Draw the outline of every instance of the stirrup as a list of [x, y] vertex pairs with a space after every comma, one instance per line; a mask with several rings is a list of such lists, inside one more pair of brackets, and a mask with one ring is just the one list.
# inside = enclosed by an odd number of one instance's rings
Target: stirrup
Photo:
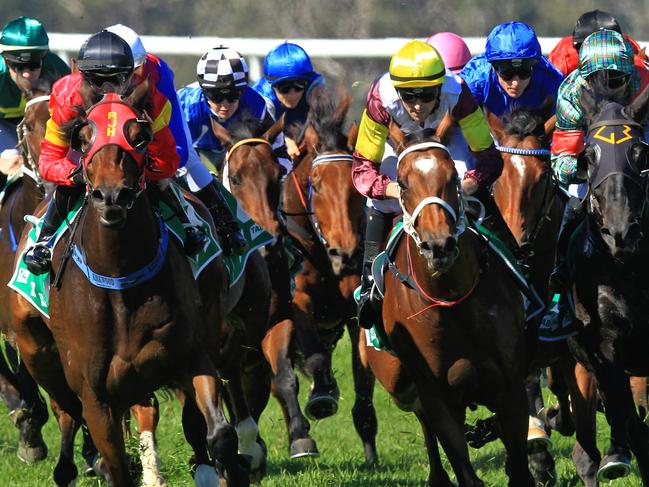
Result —
[[242, 255], [247, 251], [249, 247], [247, 242], [243, 235], [243, 233], [238, 224], [234, 221], [222, 221], [215, 224], [217, 233], [222, 245], [223, 245], [225, 254], [230, 255]]
[[204, 249], [206, 244], [208, 240], [207, 236], [198, 228], [194, 226], [189, 225], [185, 227], [185, 236], [184, 249], [187, 256], [193, 257]]
[[51, 260], [52, 256], [49, 248], [46, 244], [41, 242], [42, 243], [37, 243], [23, 255], [23, 261], [27, 268], [32, 274], [37, 276], [49, 272], [51, 265]]

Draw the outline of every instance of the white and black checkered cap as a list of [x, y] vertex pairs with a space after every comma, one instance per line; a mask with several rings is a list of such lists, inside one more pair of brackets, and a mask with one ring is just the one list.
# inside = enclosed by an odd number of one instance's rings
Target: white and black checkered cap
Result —
[[247, 64], [241, 55], [236, 51], [225, 46], [218, 46], [205, 53], [199, 60], [197, 66], [197, 76], [200, 86], [204, 88], [222, 88], [243, 87], [247, 85], [248, 79], [248, 68]]

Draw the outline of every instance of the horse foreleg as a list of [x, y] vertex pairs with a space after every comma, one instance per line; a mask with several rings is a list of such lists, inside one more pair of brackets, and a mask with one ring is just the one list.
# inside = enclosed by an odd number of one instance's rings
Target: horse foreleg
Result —
[[270, 365], [273, 375], [273, 386], [272, 391], [282, 408], [288, 431], [289, 452], [292, 459], [307, 456], [317, 456], [318, 452], [316, 443], [309, 434], [310, 427], [309, 423], [301, 411], [297, 396], [299, 388], [298, 382], [294, 372], [291, 357], [291, 343], [293, 339], [293, 322], [288, 319], [274, 325], [266, 334], [262, 342], [262, 350], [267, 361]]
[[51, 406], [59, 426], [61, 436], [60, 439], [60, 451], [59, 458], [53, 473], [54, 480], [57, 486], [67, 486], [73, 483], [74, 479], [78, 477], [78, 471], [74, 461], [74, 438], [79, 425], [71, 416], [61, 409], [54, 399], [51, 399]]
[[[217, 467], [224, 475], [229, 485], [238, 486], [249, 486], [249, 464], [238, 453], [238, 440], [235, 428], [228, 423], [218, 402], [218, 395], [217, 380], [214, 375], [197, 375], [192, 378], [195, 402], [205, 421], [207, 444], [209, 450], [217, 463]], [[198, 370], [207, 370], [200, 366]]]
[[109, 485], [130, 487], [135, 485], [130, 475], [128, 460], [126, 453], [122, 427], [122, 414], [115, 413], [108, 405], [101, 403], [93, 391], [86, 387], [82, 394], [83, 414], [88, 428], [96, 446], [102, 457], [102, 467], [108, 473]]
[[159, 419], [159, 412], [158, 401], [152, 393], [149, 398], [131, 407], [131, 411], [138, 425], [139, 431], [139, 450], [142, 467], [142, 472], [141, 487], [166, 487], [167, 483], [160, 472], [160, 459], [158, 454], [155, 436], [155, 432]]
[[377, 423], [376, 413], [373, 403], [373, 397], [375, 378], [371, 371], [362, 365], [360, 357], [359, 344], [359, 335], [361, 331], [356, 320], [351, 320], [346, 324], [352, 345], [352, 366], [355, 394], [355, 402], [352, 410], [352, 414], [355, 428], [363, 443], [366, 461], [370, 466], [378, 462], [378, 456], [376, 447]]
[[437, 438], [425, 418], [425, 415], [417, 412], [414, 412], [419, 420], [423, 432], [429, 460], [430, 470], [428, 481], [428, 485], [431, 487], [451, 487], [454, 485], [451, 481], [442, 465], [437, 442]]

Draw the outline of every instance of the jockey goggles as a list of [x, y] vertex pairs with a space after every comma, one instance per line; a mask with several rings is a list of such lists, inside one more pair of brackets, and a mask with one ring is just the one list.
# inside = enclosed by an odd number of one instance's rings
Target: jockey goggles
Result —
[[304, 91], [306, 87], [306, 83], [304, 81], [296, 80], [290, 80], [283, 82], [277, 83], [274, 87], [279, 93], [283, 94], [287, 94], [292, 91], [300, 92]]
[[127, 70], [118, 72], [112, 71], [109, 72], [105, 71], [82, 71], [82, 75], [89, 84], [98, 91], [103, 92], [102, 88], [104, 84], [108, 83], [116, 87], [118, 91], [124, 91], [128, 84], [133, 71], [131, 70]]
[[16, 62], [5, 59], [5, 62], [9, 68], [18, 73], [25, 71], [33, 71], [42, 68], [42, 62], [41, 60], [26, 62], [25, 63], [21, 62]]
[[239, 100], [242, 94], [243, 90], [234, 88], [227, 88], [217, 89], [214, 88], [210, 89], [203, 89], [206, 99], [214, 103], [222, 103], [223, 101], [227, 101], [233, 103]]
[[438, 86], [419, 88], [396, 88], [397, 93], [403, 102], [408, 103], [413, 103], [417, 100], [423, 103], [429, 103], [439, 98], [441, 91], [442, 85], [436, 85]]
[[493, 61], [493, 67], [504, 81], [510, 81], [516, 76], [521, 80], [526, 80], [531, 78], [533, 70], [533, 68], [537, 61], [534, 59], [514, 59], [510, 60]]
[[607, 84], [609, 89], [616, 89], [620, 88], [627, 83], [630, 79], [630, 74], [616, 71], [609, 71], [607, 78]]

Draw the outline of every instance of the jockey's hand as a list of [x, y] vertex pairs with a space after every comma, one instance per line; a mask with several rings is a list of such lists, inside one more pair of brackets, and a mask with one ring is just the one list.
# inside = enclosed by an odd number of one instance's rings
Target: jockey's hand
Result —
[[285, 136], [285, 142], [287, 150], [289, 157], [294, 160], [300, 155], [300, 151], [299, 148], [294, 140], [290, 138]]
[[72, 182], [75, 185], [81, 185], [85, 184], [85, 181], [83, 173], [82, 167], [80, 164], [78, 167], [71, 171], [68, 177]]
[[465, 195], [470, 196], [476, 193], [479, 188], [478, 182], [475, 178], [467, 177], [462, 180], [461, 186], [462, 184], [462, 189]]
[[0, 172], [8, 176], [12, 176], [24, 163], [24, 159], [22, 155], [18, 154], [14, 154], [8, 153], [10, 151], [3, 151], [2, 155], [0, 155]]
[[390, 198], [399, 198], [400, 196], [400, 188], [397, 182], [390, 182], [386, 188], [385, 195]]

